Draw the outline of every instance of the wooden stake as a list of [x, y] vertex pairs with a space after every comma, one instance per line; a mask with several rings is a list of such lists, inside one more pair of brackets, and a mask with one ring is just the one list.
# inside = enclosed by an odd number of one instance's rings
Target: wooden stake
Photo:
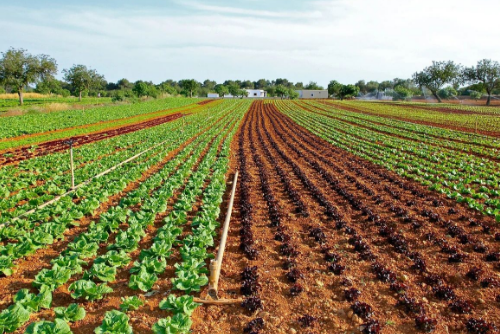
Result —
[[74, 169], [73, 152], [73, 143], [71, 143], [70, 146], [70, 157], [71, 175], [71, 189], [73, 190], [75, 187], [75, 182]]
[[208, 295], [217, 301], [218, 284], [222, 262], [226, 244], [229, 227], [236, 189], [237, 182], [238, 176], [238, 171], [235, 172], [234, 179], [230, 199], [221, 237], [221, 241], [219, 247], [217, 258], [211, 261], [210, 266], [210, 275], [209, 280]]
[[194, 302], [198, 303], [216, 305], [229, 305], [238, 304], [243, 302], [243, 300], [242, 298], [238, 299], [222, 299], [216, 300], [206, 299], [194, 298]]

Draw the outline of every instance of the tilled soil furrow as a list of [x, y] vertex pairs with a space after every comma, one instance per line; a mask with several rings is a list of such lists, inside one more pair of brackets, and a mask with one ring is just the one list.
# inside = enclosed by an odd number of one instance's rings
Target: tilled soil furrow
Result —
[[[286, 138], [286, 136], [282, 133], [277, 136], [282, 139]], [[370, 230], [370, 234], [377, 233], [377, 230], [373, 228], [371, 232]], [[308, 156], [303, 159], [307, 159], [307, 161], [312, 161], [310, 160], [314, 159], [309, 156]], [[288, 133], [292, 134], [297, 133], [294, 131], [289, 131]], [[357, 189], [351, 189], [353, 188], [349, 189], [355, 193], [355, 190]], [[460, 273], [457, 273], [456, 270], [454, 270], [457, 275], [460, 275]], [[375, 209], [377, 213], [381, 210], [379, 210]], [[358, 194], [362, 194], [362, 192], [358, 192]], [[449, 276], [453, 277], [453, 273]], [[439, 268], [439, 261], [437, 261], [438, 265]], [[462, 272], [461, 275], [462, 275], [466, 274]], [[416, 242], [419, 243], [420, 243], [420, 241]], [[387, 251], [390, 253], [390, 250]], [[425, 248], [425, 245], [424, 247], [421, 248]], [[471, 257], [474, 258], [474, 256]], [[396, 221], [395, 223], [397, 223]], [[431, 251], [430, 253], [432, 253]], [[482, 313], [484, 313], [483, 311]]]

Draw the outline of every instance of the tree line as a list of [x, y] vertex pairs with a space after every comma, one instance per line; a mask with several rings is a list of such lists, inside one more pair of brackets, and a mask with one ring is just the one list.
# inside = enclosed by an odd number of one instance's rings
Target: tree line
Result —
[[[183, 95], [189, 97], [198, 96], [205, 97], [210, 93], [216, 92], [222, 97], [229, 95], [236, 97], [248, 96], [246, 89], [264, 89], [269, 97], [298, 98], [297, 89], [321, 90], [325, 88], [312, 81], [307, 84], [300, 82], [294, 83], [286, 79], [280, 78], [273, 80], [261, 79], [256, 81], [244, 80], [227, 80], [222, 83], [207, 79], [201, 83], [193, 79], [163, 81], [159, 84], [140, 80], [132, 82], [124, 78], [115, 83], [106, 81], [104, 76], [95, 70], [84, 65], [74, 65], [70, 68], [62, 70], [62, 80], [55, 79], [59, 69], [56, 60], [47, 55], [32, 55], [26, 50], [12, 48], [1, 54], [0, 63], [0, 90], [19, 94], [19, 103], [23, 105], [23, 93], [29, 89], [42, 94], [71, 95], [79, 97], [91, 96], [112, 97], [114, 101], [137, 97], [157, 97], [168, 94], [172, 96]], [[454, 98], [459, 95], [467, 95], [474, 99], [487, 95], [486, 104], [490, 106], [492, 95], [500, 93], [500, 63], [484, 58], [474, 66], [466, 67], [451, 61], [434, 61], [431, 65], [416, 73], [410, 79], [396, 79], [379, 82], [361, 80], [354, 84], [343, 84], [333, 80], [327, 85], [329, 96], [344, 99], [361, 96], [376, 99], [389, 97], [395, 100], [410, 100], [415, 96], [432, 96], [440, 102], [444, 99]]]

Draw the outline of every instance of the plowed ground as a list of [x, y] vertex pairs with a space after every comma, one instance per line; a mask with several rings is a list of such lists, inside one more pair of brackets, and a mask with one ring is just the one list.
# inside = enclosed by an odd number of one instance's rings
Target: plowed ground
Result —
[[[254, 294], [263, 301], [263, 309], [251, 313], [237, 306], [203, 306], [195, 312], [193, 329], [195, 333], [241, 333], [250, 320], [261, 317], [266, 327], [259, 333], [360, 333], [370, 319], [378, 320], [383, 333], [419, 333], [415, 325], [415, 318], [422, 314], [437, 321], [434, 333], [467, 333], [465, 323], [471, 318], [480, 318], [500, 325], [500, 304], [494, 300], [500, 292], [500, 287], [481, 288], [480, 282], [485, 278], [500, 280], [498, 262], [485, 262], [486, 254], [499, 251], [499, 242], [494, 239], [494, 222], [479, 216], [441, 195], [432, 193], [419, 185], [337, 148], [310, 133], [279, 112], [274, 105], [256, 101], [246, 115], [238, 136], [233, 142], [231, 170], [240, 169], [241, 175], [219, 286], [221, 298], [241, 297], [241, 274], [246, 266], [257, 266], [261, 289]], [[457, 314], [448, 305], [454, 300], [446, 300], [435, 290], [452, 288], [455, 301], [469, 301], [473, 308], [470, 314]], [[346, 299], [345, 290], [353, 288], [360, 291], [359, 302], [369, 304], [373, 314], [353, 314], [354, 301]], [[415, 299], [416, 312], [397, 303], [404, 296]], [[466, 274], [474, 266], [482, 268], [478, 282], [467, 278]], [[466, 255], [462, 263], [450, 263], [449, 258], [453, 253]], [[306, 315], [313, 316], [312, 326], [306, 328], [298, 319]], [[293, 297], [290, 289], [298, 283], [304, 291]], [[297, 281], [292, 283], [286, 274], [296, 270]], [[253, 259], [245, 245], [257, 250], [259, 254]], [[374, 264], [387, 271], [377, 276]], [[345, 269], [334, 270], [333, 261]], [[391, 283], [401, 284], [398, 289], [391, 289]], [[487, 248], [483, 254], [479, 244]]]

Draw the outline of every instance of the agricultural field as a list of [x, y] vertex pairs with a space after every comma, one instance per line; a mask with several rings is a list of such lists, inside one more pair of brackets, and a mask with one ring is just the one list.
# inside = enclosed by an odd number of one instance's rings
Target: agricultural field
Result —
[[350, 111], [405, 121], [420, 124], [440, 127], [467, 132], [481, 134], [498, 137], [500, 136], [500, 108], [494, 107], [446, 104], [409, 103], [397, 102], [387, 103], [389, 102], [374, 102], [328, 101], [324, 104], [334, 107], [338, 110]]
[[[500, 126], [498, 109], [474, 106], [415, 104], [319, 100], [183, 99], [178, 98], [80, 111], [3, 118], [0, 124], [0, 333], [139, 333], [172, 334], [191, 333], [369, 333], [495, 333], [500, 323]], [[206, 303], [211, 259], [218, 253], [236, 171], [239, 175], [218, 289], [222, 303]], [[73, 138], [75, 189], [71, 187], [71, 170], [67, 140]]]
[[2, 113], [11, 110], [24, 110], [28, 111], [37, 107], [52, 104], [64, 104], [79, 105], [83, 106], [97, 104], [112, 103], [111, 98], [85, 98], [80, 101], [75, 97], [67, 97], [65, 98], [57, 96], [51, 97], [51, 96], [34, 93], [26, 93], [23, 107], [19, 106], [19, 99], [17, 94], [0, 94], [0, 117]]

